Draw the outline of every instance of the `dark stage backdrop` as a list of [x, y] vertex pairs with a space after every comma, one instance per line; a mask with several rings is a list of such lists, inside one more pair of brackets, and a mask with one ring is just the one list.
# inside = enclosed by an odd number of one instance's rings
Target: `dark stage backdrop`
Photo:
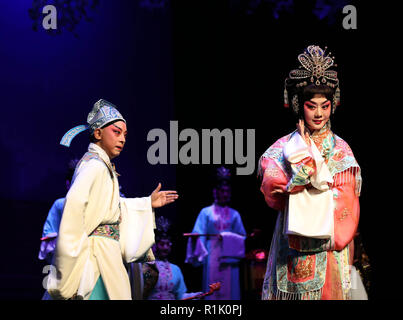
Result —
[[[339, 10], [333, 22], [325, 18], [321, 20], [312, 11], [314, 1], [296, 1], [294, 10], [275, 18], [269, 1], [257, 1], [259, 5], [250, 7], [251, 1], [184, 0], [161, 1], [163, 8], [151, 7], [152, 1], [99, 1], [99, 5], [89, 11], [92, 21], [80, 21], [73, 33], [64, 28], [60, 34], [48, 34], [40, 27], [34, 32], [28, 11], [33, 1], [0, 2], [0, 78], [2, 118], [0, 129], [1, 164], [0, 169], [0, 193], [2, 220], [6, 231], [2, 243], [3, 258], [0, 267], [0, 299], [40, 299], [42, 294], [43, 264], [37, 260], [42, 229], [47, 213], [54, 200], [65, 195], [64, 177], [68, 160], [83, 155], [88, 145], [87, 134], [81, 133], [68, 149], [58, 144], [65, 131], [76, 125], [85, 124], [87, 114], [96, 100], [103, 98], [115, 103], [128, 122], [127, 148], [115, 162], [124, 194], [129, 197], [148, 195], [161, 181], [164, 189], [177, 189], [181, 197], [177, 202], [156, 212], [171, 219], [175, 233], [172, 261], [182, 268], [189, 291], [199, 291], [201, 287], [201, 270], [184, 264], [186, 241], [180, 234], [191, 231], [199, 210], [213, 202], [211, 188], [216, 165], [150, 165], [147, 160], [147, 151], [152, 142], [147, 142], [147, 133], [154, 128], [160, 128], [169, 133], [169, 121], [178, 120], [180, 130], [193, 127], [201, 134], [201, 129], [245, 129], [255, 129], [255, 170], [260, 155], [279, 138], [295, 129], [295, 122], [283, 105], [283, 81], [289, 71], [297, 66], [296, 56], [309, 44], [326, 45], [336, 58], [341, 82], [341, 105], [332, 121], [333, 131], [348, 142], [362, 168], [363, 179], [360, 230], [374, 270], [370, 298], [382, 298], [383, 292], [393, 292], [389, 282], [382, 281], [392, 250], [378, 240], [388, 237], [393, 242], [393, 235], [386, 232], [390, 223], [381, 218], [391, 205], [390, 187], [378, 188], [382, 181], [375, 144], [380, 138], [377, 112], [385, 98], [383, 90], [373, 82], [375, 76], [382, 79], [384, 68], [379, 68], [374, 61], [389, 62], [380, 46], [385, 41], [373, 19], [376, 9], [356, 2], [358, 17], [358, 30], [345, 30], [342, 26], [343, 16]], [[247, 233], [260, 228], [264, 234], [253, 246], [269, 249], [276, 213], [265, 204], [255, 172], [245, 176], [235, 175], [236, 164], [228, 166], [232, 169], [233, 183], [232, 207], [240, 211]]]
[[[294, 130], [297, 126], [288, 109], [283, 108], [284, 80], [290, 70], [298, 66], [297, 55], [309, 45], [316, 44], [325, 47], [336, 57], [341, 81], [341, 104], [333, 118], [332, 125], [334, 132], [349, 143], [362, 169], [363, 181], [360, 228], [364, 243], [370, 257], [373, 270], [370, 298], [382, 298], [381, 292], [394, 289], [380, 279], [388, 267], [384, 263], [393, 249], [389, 250], [380, 244], [379, 237], [387, 228], [388, 222], [379, 218], [389, 205], [391, 185], [384, 189], [379, 187], [383, 180], [378, 173], [379, 164], [374, 145], [379, 142], [379, 132], [372, 125], [378, 123], [376, 111], [382, 103], [385, 94], [379, 80], [385, 74], [385, 68], [377, 67], [374, 61], [387, 62], [380, 46], [382, 22], [376, 14], [375, 7], [356, 2], [359, 21], [358, 30], [345, 30], [342, 25], [343, 14], [336, 15], [334, 23], [326, 19], [319, 20], [312, 10], [313, 1], [296, 1], [294, 13], [284, 14], [278, 19], [273, 18], [269, 2], [261, 1], [256, 11], [246, 9], [250, 1], [176, 1], [174, 6], [173, 15], [175, 88], [175, 109], [180, 128], [220, 128], [243, 129], [252, 128], [256, 130], [255, 165], [265, 150], [279, 138]], [[233, 195], [232, 206], [240, 212], [248, 234], [255, 229], [263, 229], [263, 236], [253, 246], [269, 248], [277, 213], [266, 205], [255, 173], [247, 176], [234, 176], [234, 170], [239, 165], [233, 164]], [[177, 188], [183, 198], [178, 203], [179, 213], [185, 229], [190, 233], [199, 210], [212, 203], [211, 183], [216, 166], [187, 165], [177, 167]], [[191, 267], [185, 265], [185, 277], [192, 289], [196, 291]], [[185, 253], [185, 243], [182, 243], [181, 253]]]
[[[28, 11], [33, 5], [33, 1], [1, 1], [0, 6], [0, 37], [1, 41], [0, 58], [1, 63], [2, 121], [0, 132], [0, 145], [2, 158], [0, 191], [2, 219], [13, 228], [2, 246], [3, 257], [0, 267], [0, 298], [13, 298], [41, 299], [42, 292], [42, 264], [37, 260], [43, 224], [54, 200], [65, 196], [65, 176], [68, 161], [74, 157], [80, 158], [86, 150], [89, 142], [87, 133], [82, 133], [75, 138], [69, 148], [59, 145], [60, 140], [65, 132], [76, 125], [85, 124], [87, 115], [96, 101], [103, 98], [114, 103], [127, 120], [128, 132], [126, 148], [115, 162], [124, 194], [128, 197], [148, 196], [160, 181], [165, 189], [175, 189], [175, 166], [153, 166], [147, 163], [147, 132], [154, 128], [165, 128], [174, 117], [173, 102], [173, 71], [171, 13], [169, 9], [155, 11], [140, 7], [136, 1], [101, 1], [94, 10], [87, 10], [92, 22], [81, 20], [74, 30], [77, 36], [63, 28], [61, 34], [49, 35], [40, 26], [37, 32], [32, 30], [33, 21], [28, 15]], [[175, 204], [158, 211], [168, 216], [176, 215]]]

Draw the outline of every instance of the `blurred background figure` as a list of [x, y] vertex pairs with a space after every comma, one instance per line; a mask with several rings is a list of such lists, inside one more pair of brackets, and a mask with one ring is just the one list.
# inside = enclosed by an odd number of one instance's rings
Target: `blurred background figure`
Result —
[[[39, 260], [45, 260], [47, 264], [51, 264], [56, 244], [61, 220], [65, 201], [65, 197], [56, 200], [49, 211], [48, 215], [44, 224], [41, 240], [39, 255], [38, 256]], [[70, 188], [75, 169], [79, 161], [78, 159], [72, 159], [68, 164], [65, 183], [66, 185], [67, 193]], [[50, 299], [50, 295], [46, 291], [42, 299], [46, 300]]]
[[159, 275], [159, 271], [155, 263], [155, 257], [151, 248], [141, 261], [133, 262], [126, 265], [131, 286], [132, 300], [142, 300], [147, 299], [151, 291], [157, 283]]
[[[38, 257], [41, 260], [45, 260], [50, 264], [53, 257], [53, 253], [55, 249], [57, 237], [59, 230], [60, 223], [63, 211], [65, 201], [65, 197], [56, 200], [49, 211], [48, 215], [43, 228], [43, 233], [42, 233], [40, 249]], [[68, 165], [68, 169], [66, 175], [66, 187], [67, 191], [69, 190], [72, 180], [71, 182], [77, 163], [80, 161], [77, 159], [72, 159]]]
[[241, 299], [240, 286], [239, 261], [245, 256], [245, 242], [246, 233], [239, 212], [229, 207], [231, 196], [230, 170], [224, 167], [220, 167], [217, 171], [216, 181], [213, 191], [214, 203], [210, 206], [203, 208], [199, 214], [191, 234], [184, 234], [189, 236], [187, 249], [187, 253], [185, 262], [190, 263], [196, 266], [203, 264], [203, 291], [208, 291], [210, 283], [221, 282], [221, 288], [205, 299], [214, 300], [237, 300]]
[[263, 282], [266, 270], [268, 251], [265, 249], [267, 240], [266, 235], [261, 229], [254, 228], [251, 234], [248, 234], [245, 240], [245, 258], [241, 262], [241, 278], [243, 279], [242, 296], [242, 300], [260, 300], [262, 291]]
[[[152, 262], [143, 263], [144, 290], [143, 295], [144, 299], [153, 300], [178, 300], [199, 294], [200, 293], [186, 293], [187, 289], [181, 269], [176, 265], [169, 262], [168, 258], [172, 249], [172, 236], [169, 234], [170, 224], [169, 220], [161, 216], [157, 218], [156, 242], [153, 248], [153, 250], [156, 260]], [[158, 279], [152, 288], [151, 286], [153, 282], [150, 278], [155, 278], [155, 269], [158, 269]]]
[[354, 239], [354, 256], [352, 268], [352, 300], [368, 300], [368, 293], [370, 289], [371, 277], [371, 267], [369, 259], [364, 246], [361, 234], [358, 227], [356, 235]]

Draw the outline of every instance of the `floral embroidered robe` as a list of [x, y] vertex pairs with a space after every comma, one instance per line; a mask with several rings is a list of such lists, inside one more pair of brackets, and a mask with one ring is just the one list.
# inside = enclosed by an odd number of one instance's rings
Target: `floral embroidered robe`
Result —
[[180, 268], [178, 266], [167, 261], [156, 260], [155, 263], [158, 269], [159, 273], [158, 280], [155, 286], [151, 292], [147, 299], [150, 300], [179, 300], [183, 298], [187, 290], [183, 275]]
[[[283, 151], [284, 147], [294, 134], [299, 134], [295, 131], [283, 137], [275, 142], [261, 157], [259, 163], [259, 175], [262, 179], [261, 190], [268, 205], [279, 212], [272, 240], [262, 292], [262, 299], [328, 299], [337, 300], [350, 298], [351, 278], [351, 269], [353, 253], [353, 240], [358, 226], [359, 216], [359, 196], [361, 188], [361, 175], [360, 168], [348, 144], [334, 133], [325, 125], [319, 132], [312, 136], [313, 141], [324, 159], [333, 178], [333, 182], [329, 187], [333, 193], [334, 215], [334, 239], [323, 239], [309, 238], [297, 235], [285, 235], [286, 207], [289, 198], [287, 194], [300, 191], [304, 188], [310, 188], [310, 178], [316, 171], [315, 161], [311, 155], [296, 163], [290, 163], [285, 159]], [[281, 188], [285, 193], [271, 193], [275, 188]], [[315, 208], [312, 208], [312, 214], [315, 214]]]
[[95, 144], [91, 143], [86, 153], [76, 167], [71, 187], [67, 193], [58, 236], [53, 265], [47, 280], [47, 289], [52, 299], [69, 299], [75, 296], [82, 299], [89, 299], [97, 281], [101, 277], [110, 300], [131, 300], [130, 284], [127, 272], [124, 266], [124, 260], [128, 263], [136, 261], [145, 255], [154, 243], [154, 232], [155, 222], [150, 197], [138, 198], [120, 198], [117, 175], [111, 162], [104, 150]]

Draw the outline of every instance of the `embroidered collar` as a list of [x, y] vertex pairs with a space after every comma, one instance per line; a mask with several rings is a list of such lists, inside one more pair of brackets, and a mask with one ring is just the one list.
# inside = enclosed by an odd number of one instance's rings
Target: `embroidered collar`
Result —
[[326, 162], [329, 158], [335, 146], [335, 141], [333, 132], [330, 129], [330, 122], [328, 121], [319, 131], [315, 131], [312, 135], [311, 133], [311, 138], [314, 142], [321, 154], [326, 160]]
[[96, 153], [105, 163], [112, 173], [113, 172], [118, 176], [120, 176], [121, 175], [117, 173], [115, 169], [115, 165], [111, 162], [109, 157], [105, 151], [95, 143], [90, 143], [88, 148], [88, 152]]

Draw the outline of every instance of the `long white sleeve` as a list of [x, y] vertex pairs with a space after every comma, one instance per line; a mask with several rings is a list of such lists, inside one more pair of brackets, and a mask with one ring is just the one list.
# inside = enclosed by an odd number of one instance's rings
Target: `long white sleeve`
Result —
[[129, 263], [134, 262], [143, 257], [155, 242], [154, 232], [155, 224], [155, 216], [151, 204], [151, 197], [145, 197], [143, 198], [120, 198], [121, 204], [121, 208], [122, 220], [120, 224], [120, 243], [124, 260]]

